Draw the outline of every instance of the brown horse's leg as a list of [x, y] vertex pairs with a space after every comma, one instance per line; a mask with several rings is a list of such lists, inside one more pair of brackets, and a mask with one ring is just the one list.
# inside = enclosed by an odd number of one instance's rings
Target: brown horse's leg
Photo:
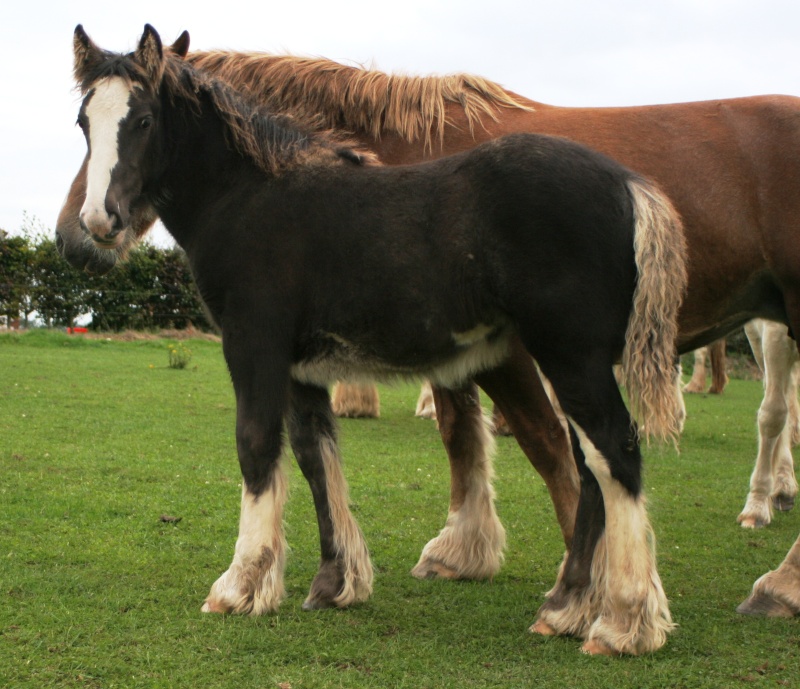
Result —
[[490, 578], [499, 571], [503, 558], [505, 533], [494, 508], [494, 491], [491, 484], [494, 441], [488, 422], [483, 416], [477, 386], [469, 384], [458, 390], [433, 387], [433, 391], [441, 435], [448, 454], [451, 470], [451, 494], [448, 518], [440, 534], [426, 545], [417, 564], [412, 570], [412, 575], [419, 578], [457, 578], [480, 579]]
[[708, 349], [707, 347], [702, 347], [694, 351], [694, 362], [693, 373], [691, 379], [683, 388], [683, 393], [702, 393], [705, 391], [706, 369], [706, 356]]
[[755, 582], [751, 595], [736, 608], [738, 612], [744, 614], [777, 617], [791, 617], [800, 614], [800, 538], [799, 536], [784, 560], [777, 570], [769, 572], [761, 577]]
[[337, 382], [333, 389], [331, 404], [334, 413], [337, 417], [354, 418], [380, 418], [380, 402], [378, 390], [374, 384], [360, 384]]
[[571, 544], [580, 488], [580, 482], [566, 431], [546, 394], [534, 362], [518, 341], [514, 341], [510, 357], [499, 368], [479, 374], [476, 380], [497, 405], [505, 417], [519, 445], [546, 484], [551, 496], [567, 549]]
[[726, 370], [726, 343], [725, 339], [720, 339], [708, 346], [712, 377], [712, 382], [709, 391], [712, 394], [721, 394], [724, 390], [728, 382], [728, 378]]

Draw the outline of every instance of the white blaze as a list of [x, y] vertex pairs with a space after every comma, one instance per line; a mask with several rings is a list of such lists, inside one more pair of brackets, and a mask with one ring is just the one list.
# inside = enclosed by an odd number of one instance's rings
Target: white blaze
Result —
[[110, 184], [112, 171], [119, 159], [118, 138], [119, 123], [128, 115], [131, 86], [121, 77], [111, 77], [101, 80], [95, 87], [94, 94], [87, 104], [85, 112], [89, 126], [90, 156], [87, 173], [87, 189], [85, 202], [81, 210], [81, 217], [87, 227], [108, 227], [109, 217], [105, 207], [105, 198]]

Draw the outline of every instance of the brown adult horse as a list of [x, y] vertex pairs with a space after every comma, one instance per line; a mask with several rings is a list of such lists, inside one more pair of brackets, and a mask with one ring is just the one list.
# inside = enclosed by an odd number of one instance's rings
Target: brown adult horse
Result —
[[[689, 247], [689, 290], [680, 315], [680, 348], [685, 352], [707, 344], [757, 315], [778, 320], [800, 329], [800, 247], [793, 224], [800, 206], [794, 183], [800, 176], [800, 161], [792, 153], [800, 143], [800, 101], [788, 97], [768, 97], [633, 108], [561, 108], [530, 101], [475, 77], [422, 78], [389, 76], [324, 60], [242, 53], [197, 53], [189, 57], [197, 65], [263, 98], [273, 108], [315, 118], [319, 126], [346, 130], [376, 152], [385, 164], [406, 163], [451, 153], [509, 132], [530, 131], [560, 135], [588, 144], [657, 181], [667, 191], [684, 219]], [[557, 585], [540, 611], [534, 631], [588, 636], [599, 609], [589, 593], [592, 573], [586, 568], [600, 533], [583, 542], [571, 544], [579, 486], [566, 435], [548, 401], [529, 357], [521, 348], [514, 348], [504, 366], [475, 378], [504, 412], [518, 441], [549, 487], [570, 554]], [[489, 576], [500, 566], [503, 534], [492, 505], [490, 443], [473, 386], [459, 391], [435, 390], [441, 431], [452, 466], [451, 510], [444, 531], [426, 547], [414, 573], [419, 576]], [[81, 169], [59, 218], [57, 233], [62, 252], [72, 263], [100, 273], [111, 267], [116, 255], [87, 248], [77, 217], [85, 195], [85, 168]], [[576, 516], [586, 526], [604, 509], [599, 485], [582, 465], [580, 488], [593, 508]], [[589, 646], [590, 651], [639, 652], [638, 640], [629, 639], [612, 648]], [[143, 235], [155, 218], [151, 210], [141, 207], [136, 229]]]

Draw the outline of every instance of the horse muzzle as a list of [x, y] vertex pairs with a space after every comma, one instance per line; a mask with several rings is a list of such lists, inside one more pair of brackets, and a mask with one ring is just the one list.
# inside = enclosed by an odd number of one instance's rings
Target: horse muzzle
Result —
[[80, 226], [98, 249], [113, 250], [121, 246], [124, 241], [124, 234], [125, 224], [120, 213], [114, 211], [108, 212], [101, 210], [91, 209], [87, 211], [82, 211], [80, 215]]

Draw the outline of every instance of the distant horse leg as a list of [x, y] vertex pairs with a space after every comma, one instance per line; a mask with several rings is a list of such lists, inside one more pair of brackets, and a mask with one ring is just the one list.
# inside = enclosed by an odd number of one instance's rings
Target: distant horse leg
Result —
[[493, 400], [505, 417], [519, 445], [535, 469], [543, 478], [550, 494], [567, 549], [571, 544], [580, 491], [580, 481], [565, 427], [550, 401], [533, 360], [519, 341], [515, 339], [508, 359], [498, 368], [479, 374], [475, 380]]
[[[667, 632], [673, 627], [666, 598], [655, 565], [653, 538], [640, 488], [641, 457], [635, 433], [609, 365], [607, 371], [586, 369], [582, 374], [575, 366], [554, 368], [550, 379], [577, 436], [584, 464], [591, 471], [600, 487], [605, 515], [605, 528], [594, 549], [587, 587], [584, 562], [576, 570], [581, 576], [572, 590], [570, 580], [542, 606], [534, 632], [540, 625], [559, 634], [574, 634], [585, 638], [583, 651], [594, 654], [639, 654], [655, 650], [664, 644]], [[580, 499], [590, 501], [588, 505], [580, 504], [575, 539], [585, 552], [600, 529], [595, 524], [589, 533], [584, 533], [583, 508], [597, 517], [596, 497], [589, 491], [582, 491]], [[568, 560], [565, 577], [572, 575]], [[541, 361], [544, 372], [549, 372]]]
[[793, 368], [798, 359], [797, 348], [785, 332], [785, 327], [759, 320], [747, 323], [745, 330], [756, 358], [763, 372], [765, 395], [758, 413], [759, 447], [755, 465], [750, 481], [750, 489], [745, 506], [736, 520], [745, 528], [759, 528], [771, 522], [773, 502], [782, 509], [791, 509], [798, 489], [794, 474], [791, 450], [792, 425], [788, 422], [792, 396], [797, 396], [797, 391]]
[[316, 510], [320, 537], [321, 557], [320, 568], [311, 586], [309, 594], [303, 605], [304, 610], [346, 606], [367, 599], [372, 591], [373, 570], [363, 535], [349, 509], [347, 485], [342, 473], [336, 437], [336, 426], [326, 389], [293, 383], [290, 396], [291, 404], [287, 422], [291, 445], [302, 471], [310, 486]]
[[494, 505], [494, 492], [491, 482], [493, 476], [492, 461], [494, 450], [494, 440], [488, 423], [483, 413], [477, 388], [473, 383], [457, 390], [434, 387], [433, 392], [439, 420], [439, 429], [449, 457], [451, 469], [451, 494], [449, 511], [446, 523], [440, 534], [426, 545], [417, 564], [412, 570], [412, 575], [419, 578], [482, 579], [493, 577], [501, 567], [505, 542], [505, 532], [497, 516]]
[[694, 365], [692, 377], [683, 389], [684, 393], [701, 393], [705, 391], [705, 385], [707, 372], [706, 365], [706, 360], [708, 353], [708, 347], [701, 347], [694, 351]]
[[338, 417], [355, 418], [380, 418], [380, 400], [378, 390], [374, 384], [361, 384], [338, 382], [334, 387], [331, 402], [334, 414]]
[[709, 390], [709, 394], [721, 394], [724, 390], [728, 382], [728, 378], [726, 368], [726, 341], [724, 338], [714, 342], [708, 346], [712, 380]]
[[762, 576], [755, 582], [751, 595], [736, 608], [739, 613], [772, 617], [789, 617], [800, 615], [800, 538], [799, 536], [779, 568]]
[[429, 381], [425, 381], [421, 386], [420, 393], [416, 406], [415, 412], [415, 416], [422, 418], [433, 420], [437, 420], [437, 414], [431, 385]]

